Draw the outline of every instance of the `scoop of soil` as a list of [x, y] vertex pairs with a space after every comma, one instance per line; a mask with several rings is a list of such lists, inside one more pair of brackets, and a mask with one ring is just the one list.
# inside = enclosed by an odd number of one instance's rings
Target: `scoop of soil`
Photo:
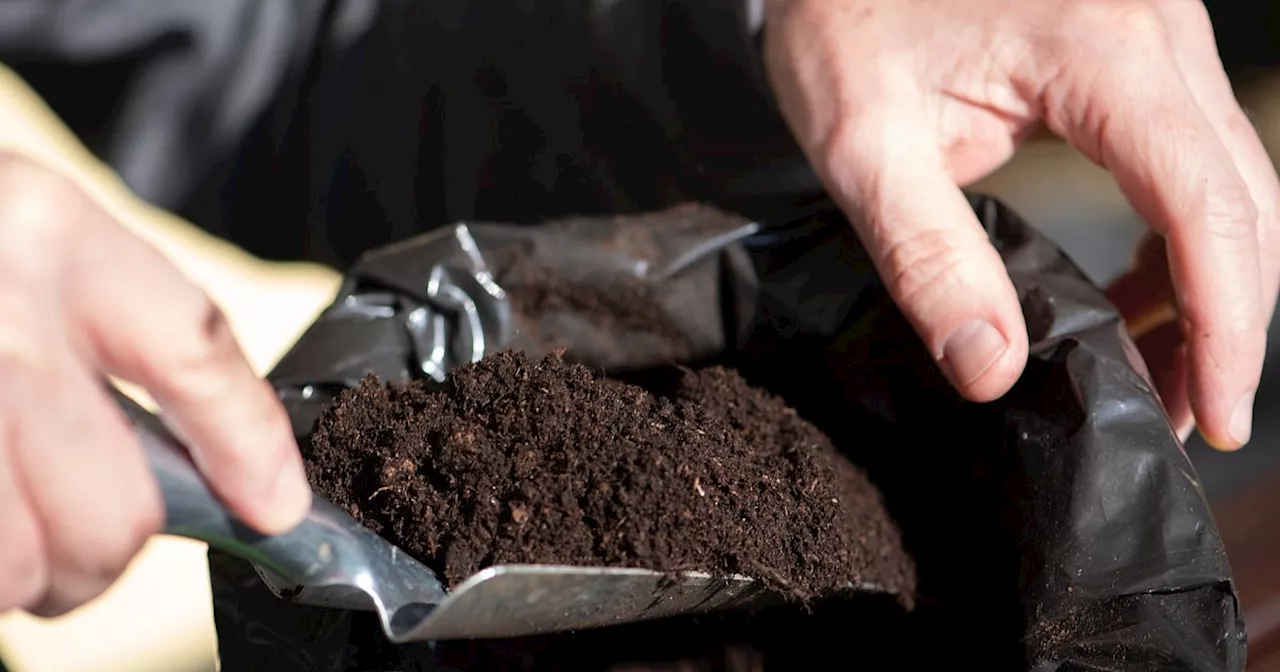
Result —
[[914, 592], [914, 570], [876, 491], [863, 474], [838, 453], [826, 437], [774, 397], [748, 386], [735, 372], [721, 368], [681, 370], [660, 394], [596, 374], [553, 355], [537, 361], [509, 350], [455, 370], [444, 383], [420, 382], [385, 387], [371, 377], [341, 394], [320, 419], [305, 456], [313, 488], [367, 526], [438, 571], [452, 587], [489, 565], [515, 563], [619, 566], [755, 576], [797, 600], [828, 594], [852, 583], [873, 583], [897, 592], [908, 606]]

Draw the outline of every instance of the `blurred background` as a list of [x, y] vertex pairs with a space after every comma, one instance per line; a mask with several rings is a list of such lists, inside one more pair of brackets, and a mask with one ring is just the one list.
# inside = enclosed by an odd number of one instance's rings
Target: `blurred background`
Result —
[[[199, 544], [165, 540], [137, 562], [123, 583], [99, 602], [57, 623], [39, 623], [20, 617], [0, 618], [0, 652], [13, 672], [59, 670], [195, 671], [216, 669], [202, 550]], [[1250, 671], [1280, 671], [1280, 329], [1273, 328], [1264, 380], [1258, 395], [1253, 442], [1237, 454], [1216, 453], [1195, 436], [1186, 447], [1214, 507], [1240, 587], [1250, 639]], [[1144, 227], [1107, 174], [1065, 145], [1048, 137], [1030, 141], [1008, 165], [972, 189], [998, 196], [1061, 245], [1096, 283], [1104, 284], [1125, 268], [1133, 245]], [[1223, 58], [1246, 109], [1251, 113], [1273, 160], [1280, 160], [1280, 4], [1269, 0], [1208, 0]], [[164, 640], [173, 646], [155, 648], [143, 643]], [[131, 629], [142, 635], [107, 634]], [[6, 15], [0, 10], [0, 34]]]

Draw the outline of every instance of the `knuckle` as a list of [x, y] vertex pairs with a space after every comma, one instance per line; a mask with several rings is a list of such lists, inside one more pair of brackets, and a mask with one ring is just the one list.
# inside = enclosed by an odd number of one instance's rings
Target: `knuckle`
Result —
[[120, 576], [151, 537], [159, 531], [163, 522], [162, 515], [153, 507], [132, 507], [127, 518], [112, 528], [110, 534], [103, 535], [80, 559], [76, 564], [79, 571], [90, 577], [97, 583], [108, 584]]
[[28, 159], [9, 153], [0, 152], [0, 233], [6, 237], [8, 245], [25, 247], [19, 257], [31, 255], [30, 246], [46, 244], [57, 239], [77, 219], [66, 215], [67, 204], [76, 202], [77, 190], [65, 177]]
[[[266, 474], [274, 474], [287, 467], [296, 456], [286, 450], [277, 438], [292, 436], [292, 428], [288, 417], [276, 403], [251, 404], [242, 410], [247, 415], [240, 427], [240, 435], [222, 442], [218, 455], [220, 471], [210, 477], [219, 477], [221, 486], [234, 488], [253, 486], [250, 482], [259, 480]], [[242, 440], [248, 436], [257, 437], [251, 441]]]
[[0, 189], [12, 196], [20, 198], [29, 195], [33, 190], [53, 194], [67, 186], [64, 178], [54, 171], [39, 163], [19, 154], [9, 151], [0, 150]]
[[153, 536], [161, 531], [165, 523], [165, 513], [158, 489], [148, 482], [145, 487], [138, 487], [133, 489], [130, 523], [125, 526], [122, 543], [131, 557]]
[[17, 250], [3, 251], [6, 241], [0, 241], [0, 316], [0, 367], [17, 371], [31, 369], [33, 364], [49, 359], [51, 337], [57, 334], [60, 316], [56, 303], [52, 306], [51, 295], [56, 293], [57, 286], [44, 278], [15, 276], [13, 272], [23, 273], [15, 266], [39, 264], [28, 255], [28, 259], [15, 259], [22, 256]]
[[[1168, 46], [1168, 31], [1164, 20], [1159, 11], [1145, 0], [1084, 0], [1067, 4], [1059, 24], [1061, 38], [1066, 41], [1086, 41], [1093, 44], [1112, 44], [1117, 48], [1144, 58], [1149, 58], [1151, 49], [1162, 50]], [[1124, 40], [1111, 42], [1113, 35], [1124, 34]]]
[[897, 301], [913, 310], [925, 310], [953, 288], [966, 285], [966, 270], [971, 262], [974, 245], [971, 234], [947, 229], [929, 229], [896, 241], [885, 249], [881, 259], [885, 281], [891, 294]]
[[1179, 33], [1185, 35], [1188, 30], [1196, 38], [1213, 38], [1214, 28], [1211, 16], [1203, 0], [1172, 0], [1162, 3], [1162, 8], [1172, 16]]
[[864, 182], [855, 186], [853, 182], [855, 177], [851, 170], [858, 158], [876, 148], [876, 139], [867, 135], [867, 128], [878, 127], [878, 123], [856, 123], [860, 118], [856, 112], [849, 112], [838, 122], [830, 128], [818, 144], [818, 150], [815, 156], [815, 167], [820, 174], [824, 175], [834, 190], [848, 197], [863, 201], [876, 198], [881, 186], [877, 183], [875, 171], [861, 171], [858, 177]]
[[60, 570], [58, 576], [69, 577], [75, 585], [94, 587], [94, 591], [104, 589], [120, 577], [150, 538], [162, 530], [164, 513], [158, 490], [139, 461], [139, 468], [124, 478], [116, 479], [110, 489], [104, 492], [105, 498], [93, 511], [86, 511], [83, 515], [92, 516], [74, 527], [79, 531], [73, 534], [70, 528], [51, 530], [50, 534], [59, 534], [53, 547], [52, 564]]
[[1256, 357], [1260, 363], [1266, 349], [1267, 325], [1265, 321], [1267, 313], [1262, 304], [1262, 291], [1255, 291], [1247, 298], [1239, 298], [1208, 303], [1186, 303], [1180, 310], [1183, 333], [1189, 341], [1221, 344], [1217, 347], [1230, 350], [1229, 360], [1251, 362]]
[[1152, 6], [1145, 2], [1120, 2], [1113, 9], [1113, 22], [1110, 26], [1111, 30], [1125, 35], [1125, 41], [1129, 42], [1136, 48], [1148, 53], [1152, 50], [1163, 50], [1167, 48], [1169, 39], [1167, 27], [1162, 17]]
[[1233, 104], [1229, 105], [1228, 109], [1222, 118], [1222, 125], [1224, 129], [1224, 135], [1229, 138], [1257, 138], [1259, 134], [1259, 127], [1251, 117], [1233, 100]]
[[216, 399], [223, 396], [232, 379], [228, 374], [228, 367], [233, 366], [239, 354], [239, 346], [224, 313], [203, 294], [199, 294], [190, 318], [180, 333], [170, 340], [161, 356], [148, 356], [142, 365], [149, 379], [158, 381], [165, 397], [179, 397], [186, 400], [201, 401]]
[[123, 565], [127, 565], [154, 535], [158, 534], [162, 530], [164, 523], [163, 509], [149, 497], [143, 505], [136, 508], [130, 523], [124, 526], [121, 537], [121, 546], [118, 552], [124, 559]]
[[822, 140], [816, 160], [820, 171], [836, 180], [843, 172], [843, 167], [856, 150], [857, 146], [857, 139], [854, 131], [849, 124], [839, 123], [829, 131], [826, 137]]
[[1232, 187], [1218, 188], [1206, 191], [1201, 197], [1204, 203], [1202, 207], [1204, 225], [1207, 232], [1215, 238], [1255, 249], [1258, 245], [1257, 229], [1260, 213], [1256, 204], [1243, 184]]

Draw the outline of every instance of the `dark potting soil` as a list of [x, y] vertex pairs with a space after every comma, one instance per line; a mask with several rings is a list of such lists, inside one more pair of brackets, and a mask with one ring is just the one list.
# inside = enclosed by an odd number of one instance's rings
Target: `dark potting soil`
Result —
[[679, 330], [672, 325], [651, 292], [655, 290], [639, 278], [615, 277], [604, 283], [566, 277], [556, 269], [541, 265], [532, 250], [522, 245], [509, 245], [494, 252], [495, 279], [511, 299], [517, 319], [524, 324], [535, 324], [539, 317], [552, 313], [563, 312], [586, 316], [599, 327], [651, 332], [668, 339], [679, 339]]
[[682, 304], [699, 299], [686, 295], [699, 285], [654, 281], [653, 276], [666, 270], [698, 243], [746, 224], [746, 220], [700, 204], [682, 204], [656, 212], [609, 217], [571, 217], [544, 223], [541, 238], [509, 243], [486, 252], [495, 278], [510, 299], [517, 335], [513, 348], [541, 354], [568, 347], [568, 359], [577, 359], [575, 349], [584, 349], [588, 360], [611, 356], [611, 343], [629, 351], [640, 347], [652, 359], [665, 362], [686, 361], [697, 347], [690, 339], [690, 325], [678, 322]]
[[824, 436], [777, 399], [748, 386], [736, 373], [720, 368], [674, 371], [655, 393], [630, 384], [602, 378], [555, 355], [537, 360], [509, 350], [454, 370], [442, 385], [426, 381], [385, 387], [370, 377], [341, 395], [321, 418], [305, 455], [314, 489], [364, 524], [443, 574], [452, 586], [488, 565], [513, 563], [626, 566], [668, 571], [694, 570], [752, 575], [796, 599], [827, 595], [851, 583], [875, 583], [896, 592], [908, 607], [914, 594], [914, 569], [873, 485]]

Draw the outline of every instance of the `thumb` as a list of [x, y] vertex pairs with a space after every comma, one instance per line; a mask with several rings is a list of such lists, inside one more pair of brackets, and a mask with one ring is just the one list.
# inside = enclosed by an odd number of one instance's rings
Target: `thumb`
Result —
[[1019, 378], [1026, 363], [1028, 348], [1026, 329], [1018, 297], [1002, 261], [966, 199], [946, 169], [945, 160], [927, 124], [911, 122], [896, 108], [880, 120], [864, 118], [841, 125], [841, 132], [829, 136], [819, 170], [837, 202], [849, 216], [891, 296], [918, 333], [951, 384], [968, 400], [985, 403], [1003, 396]]

